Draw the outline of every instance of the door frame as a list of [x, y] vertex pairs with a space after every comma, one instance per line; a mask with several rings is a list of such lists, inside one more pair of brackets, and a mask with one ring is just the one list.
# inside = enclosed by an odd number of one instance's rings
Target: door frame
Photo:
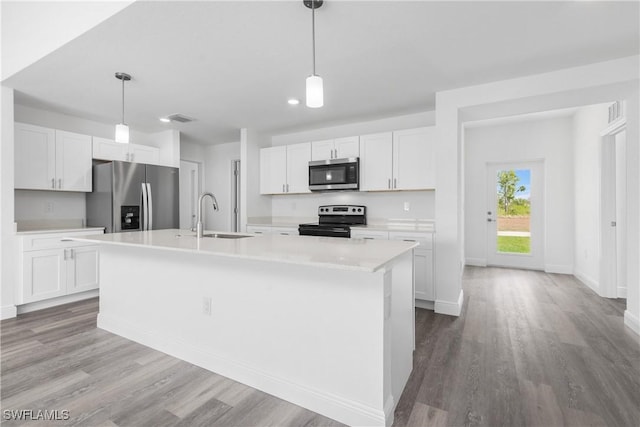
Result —
[[[196, 182], [195, 197], [193, 201], [194, 212], [197, 216], [197, 200], [199, 195], [202, 191], [203, 185], [204, 184], [203, 179], [203, 166], [201, 162], [194, 161], [181, 159], [179, 164], [185, 163], [196, 166]], [[181, 185], [179, 182], [179, 188]]]
[[[546, 216], [545, 203], [545, 160], [537, 158], [524, 160], [510, 161], [485, 162], [486, 179], [487, 221], [485, 222], [486, 240], [486, 266], [494, 266], [545, 271], [545, 220]], [[516, 253], [498, 253], [496, 247], [496, 236], [497, 212], [495, 212], [497, 202], [495, 189], [496, 183], [495, 173], [499, 170], [514, 170], [517, 169], [531, 169], [531, 188], [536, 190], [530, 195], [531, 205], [536, 211], [535, 218], [532, 210], [530, 221], [531, 238], [530, 243], [530, 253], [526, 254]]]
[[600, 133], [601, 138], [600, 185], [599, 191], [600, 207], [600, 224], [599, 229], [600, 263], [599, 283], [600, 295], [607, 298], [618, 298], [617, 258], [626, 254], [617, 254], [616, 201], [616, 164], [615, 143], [616, 135], [626, 130], [626, 119], [622, 118], [610, 125]]

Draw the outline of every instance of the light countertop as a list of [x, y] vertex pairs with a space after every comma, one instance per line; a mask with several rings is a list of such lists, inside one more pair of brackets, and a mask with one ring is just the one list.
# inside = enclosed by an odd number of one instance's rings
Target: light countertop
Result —
[[44, 227], [40, 227], [36, 229], [22, 229], [18, 228], [17, 235], [45, 234], [55, 233], [76, 232], [85, 232], [85, 231], [90, 233], [95, 232], [103, 232], [105, 227], [67, 227], [53, 226], [49, 228]]
[[[400, 219], [396, 220], [374, 219], [370, 219], [367, 225], [360, 225], [350, 226], [354, 229], [361, 229], [375, 231], [380, 231], [419, 232], [435, 233], [435, 222], [431, 220], [408, 220]], [[298, 228], [299, 224], [317, 222], [319, 218], [301, 217], [254, 217], [248, 219], [247, 226], [292, 227]]]
[[[154, 249], [266, 261], [358, 271], [375, 272], [396, 258], [417, 246], [415, 242], [379, 240], [341, 239], [328, 237], [304, 236], [261, 235], [238, 239], [196, 238], [193, 232], [184, 230], [171, 229], [165, 230], [115, 233], [71, 238], [71, 240], [109, 245], [142, 247]], [[243, 234], [241, 233], [224, 233], [228, 234]]]

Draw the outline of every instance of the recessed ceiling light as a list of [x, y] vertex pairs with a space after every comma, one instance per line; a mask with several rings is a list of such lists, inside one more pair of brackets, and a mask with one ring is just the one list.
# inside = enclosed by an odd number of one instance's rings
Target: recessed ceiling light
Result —
[[160, 121], [165, 123], [169, 123], [171, 121], [170, 119], [165, 117], [163, 117], [159, 118]]
[[287, 100], [288, 104], [293, 105], [298, 105], [300, 101], [298, 99], [292, 98]]

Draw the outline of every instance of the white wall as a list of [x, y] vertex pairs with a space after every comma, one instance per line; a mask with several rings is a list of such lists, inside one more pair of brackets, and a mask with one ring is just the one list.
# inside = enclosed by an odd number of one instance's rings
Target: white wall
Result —
[[627, 258], [619, 254], [626, 254], [627, 246], [627, 237], [628, 233], [627, 226], [627, 208], [626, 204], [627, 192], [626, 138], [626, 131], [615, 135], [616, 173], [616, 219], [617, 223], [616, 230], [616, 241], [617, 245], [616, 250], [618, 255], [617, 264], [618, 297], [626, 297], [627, 281]]
[[1, 118], [0, 125], [1, 138], [0, 145], [0, 275], [0, 318], [16, 317], [16, 309], [14, 305], [14, 285], [17, 278], [17, 250], [14, 223], [14, 146], [13, 142], [14, 136], [14, 90], [2, 85], [1, 92], [0, 114]]
[[81, 220], [86, 220], [86, 197], [84, 192], [67, 192], [23, 190], [15, 190], [15, 220], [18, 224], [23, 221], [77, 220], [79, 224]]
[[240, 138], [241, 179], [240, 180], [241, 191], [240, 216], [240, 231], [246, 231], [247, 217], [262, 217], [271, 215], [272, 205], [271, 196], [264, 196], [260, 194], [260, 149], [270, 146], [270, 137], [252, 129], [242, 128]]
[[601, 139], [600, 132], [607, 127], [608, 107], [605, 103], [579, 108], [574, 117], [574, 153], [575, 172], [574, 176], [575, 188], [574, 196], [575, 210], [575, 243], [574, 274], [584, 282], [598, 292], [599, 287], [600, 273], [600, 239], [599, 235], [600, 225], [600, 185], [601, 163]]
[[219, 211], [214, 212], [209, 205], [205, 207], [205, 223], [206, 229], [222, 231], [231, 231], [232, 211], [232, 195], [231, 191], [232, 179], [232, 160], [240, 160], [240, 142], [232, 142], [204, 147], [205, 156], [204, 156], [206, 168], [205, 177], [205, 183], [202, 191], [210, 191], [215, 195], [219, 206]]
[[7, 2], [3, 1], [0, 6], [2, 18], [2, 80], [27, 67], [131, 4], [133, 1], [100, 1], [82, 2], [74, 1], [38, 2]]
[[487, 261], [487, 242], [486, 215], [488, 194], [486, 169], [489, 162], [518, 162], [544, 160], [544, 209], [544, 263], [546, 271], [569, 273], [573, 273], [573, 244], [574, 240], [573, 219], [573, 158], [572, 117], [566, 116], [553, 119], [533, 120], [497, 125], [476, 127], [465, 129], [465, 185], [466, 189], [465, 206], [465, 258]]

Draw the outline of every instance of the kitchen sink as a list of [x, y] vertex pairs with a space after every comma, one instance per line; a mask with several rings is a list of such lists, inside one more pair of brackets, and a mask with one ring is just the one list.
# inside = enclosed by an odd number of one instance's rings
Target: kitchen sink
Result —
[[[208, 238], [231, 239], [236, 239], [252, 237], [254, 236], [250, 235], [230, 234], [218, 233], [208, 233], [203, 235], [204, 238]], [[175, 236], [179, 238], [186, 237], [196, 237], [196, 235], [194, 234], [178, 234]]]

